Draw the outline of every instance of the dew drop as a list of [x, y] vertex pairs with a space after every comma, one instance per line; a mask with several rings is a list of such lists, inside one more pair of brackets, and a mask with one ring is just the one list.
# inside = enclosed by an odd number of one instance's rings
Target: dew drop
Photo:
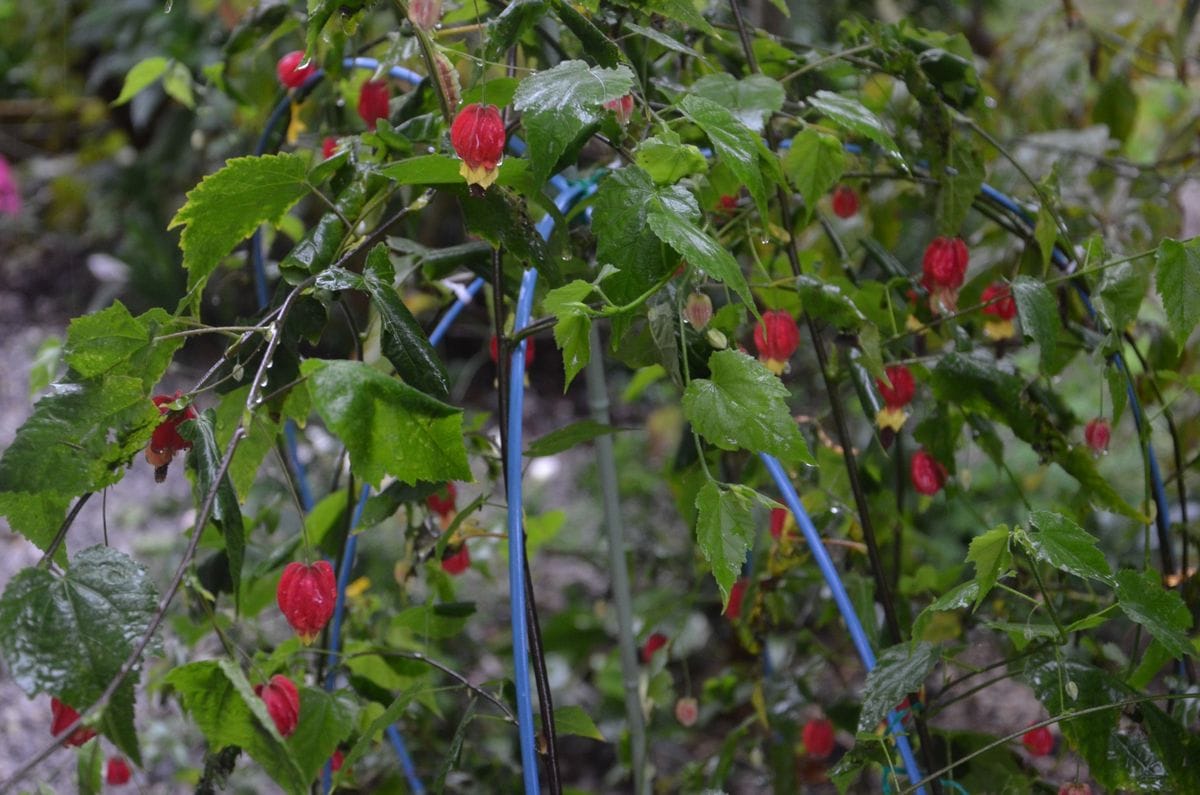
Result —
[[427, 146], [427, 153], [430, 154], [434, 154], [436, 151], [435, 147], [431, 146]]

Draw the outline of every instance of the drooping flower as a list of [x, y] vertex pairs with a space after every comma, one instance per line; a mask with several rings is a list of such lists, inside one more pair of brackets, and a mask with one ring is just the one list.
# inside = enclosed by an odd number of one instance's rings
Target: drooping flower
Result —
[[876, 385], [885, 404], [885, 408], [877, 412], [875, 420], [877, 426], [899, 432], [908, 416], [904, 409], [913, 399], [915, 392], [915, 382], [909, 369], [903, 365], [891, 365], [886, 368], [887, 381], [876, 379]]
[[254, 691], [266, 705], [267, 710], [281, 736], [288, 737], [295, 731], [299, 721], [300, 703], [298, 691], [294, 683], [285, 676], [277, 674], [266, 684], [255, 685]]
[[913, 485], [917, 492], [926, 495], [934, 495], [943, 488], [947, 478], [947, 472], [945, 468], [933, 455], [922, 449], [914, 454], [910, 463], [910, 472]]
[[724, 610], [723, 614], [726, 618], [733, 619], [738, 618], [741, 612], [744, 595], [748, 584], [746, 578], [740, 578], [731, 586], [728, 602]]
[[685, 727], [690, 727], [694, 725], [698, 719], [698, 701], [693, 697], [683, 697], [677, 700], [674, 710], [675, 716], [678, 722]]
[[498, 107], [486, 104], [473, 103], [465, 106], [460, 110], [451, 127], [451, 144], [461, 160], [460, 173], [469, 185], [478, 185], [483, 189], [490, 187], [498, 177], [498, 167], [502, 159], [506, 140], [504, 124]]
[[327, 160], [335, 155], [338, 147], [338, 139], [332, 136], [328, 136], [323, 139], [322, 146], [322, 157]]
[[797, 526], [791, 511], [785, 508], [775, 508], [771, 510], [770, 519], [770, 533], [773, 539], [780, 540], [795, 531]]
[[382, 80], [367, 80], [360, 88], [357, 110], [358, 114], [369, 130], [375, 130], [377, 120], [389, 118], [390, 113], [389, 107], [390, 91], [388, 83]]
[[956, 311], [958, 290], [963, 284], [969, 261], [969, 252], [965, 243], [961, 238], [937, 237], [927, 247], [922, 261], [923, 272], [921, 283], [930, 293], [930, 308], [936, 314], [943, 310], [950, 312]]
[[802, 730], [802, 741], [808, 756], [817, 759], [825, 759], [831, 755], [835, 747], [835, 731], [832, 722], [825, 718], [815, 718], [807, 721]]
[[410, 0], [408, 7], [408, 16], [413, 26], [426, 31], [433, 30], [440, 20], [442, 13], [442, 0]]
[[986, 321], [984, 327], [984, 335], [995, 341], [1007, 340], [1015, 336], [1013, 320], [1017, 313], [1017, 307], [1009, 286], [1001, 282], [996, 282], [989, 285], [982, 293], [980, 299], [985, 305], [981, 311], [992, 318]]
[[165, 479], [170, 462], [177, 452], [191, 449], [192, 443], [179, 434], [178, 429], [182, 423], [196, 419], [198, 415], [194, 407], [189, 405], [181, 411], [172, 412], [168, 406], [180, 397], [181, 392], [177, 391], [174, 395], [156, 395], [152, 399], [162, 415], [166, 415], [166, 419], [162, 420], [153, 432], [150, 442], [145, 451], [145, 458], [155, 469], [155, 482], [161, 482]]
[[[55, 738], [61, 734], [80, 717], [78, 712], [68, 705], [62, 702], [56, 697], [51, 698], [52, 718], [51, 733]], [[96, 736], [96, 731], [86, 726], [81, 726], [64, 739], [64, 744], [71, 746], [81, 746], [91, 739]]]
[[694, 292], [689, 295], [685, 304], [684, 313], [687, 320], [696, 331], [701, 331], [706, 327], [713, 317], [713, 303], [706, 293]]
[[1047, 727], [1042, 726], [1028, 730], [1022, 737], [1022, 743], [1031, 755], [1037, 757], [1050, 755], [1053, 751], [1056, 739]]
[[426, 504], [429, 509], [438, 516], [444, 530], [456, 513], [456, 488], [453, 482], [448, 482], [440, 489], [426, 498]]
[[643, 664], [649, 664], [655, 653], [666, 645], [668, 641], [667, 636], [658, 632], [654, 632], [648, 637], [640, 652], [641, 660]]
[[324, 560], [320, 560], [310, 566], [299, 562], [289, 563], [282, 573], [277, 588], [277, 603], [289, 624], [297, 633], [302, 643], [309, 646], [333, 615], [336, 602], [336, 580], [331, 564]]
[[844, 185], [838, 185], [832, 195], [832, 208], [836, 216], [845, 219], [853, 217], [859, 211], [860, 201], [857, 192], [851, 187]]
[[605, 103], [604, 107], [613, 111], [616, 116], [617, 120], [622, 126], [626, 126], [629, 122], [632, 116], [633, 104], [633, 97], [630, 93], [621, 97]]
[[315, 70], [316, 66], [311, 62], [305, 64], [305, 52], [297, 50], [287, 53], [278, 60], [276, 67], [276, 74], [281, 84], [287, 88], [292, 89], [301, 86]]
[[452, 545], [446, 546], [446, 552], [441, 561], [441, 569], [452, 576], [456, 576], [466, 571], [470, 566], [470, 558], [468, 546], [463, 543], [456, 548]]
[[799, 328], [794, 318], [787, 312], [780, 310], [774, 310], [763, 313], [762, 320], [755, 326], [754, 341], [759, 359], [775, 374], [782, 374], [788, 368], [788, 361], [799, 345]]
[[129, 782], [131, 778], [131, 771], [124, 759], [118, 756], [109, 758], [106, 765], [106, 774], [105, 779], [107, 784], [111, 786], [120, 786]]
[[1107, 452], [1111, 437], [1111, 430], [1108, 421], [1100, 416], [1089, 421], [1085, 426], [1084, 435], [1085, 441], [1093, 454], [1100, 455]]
[[342, 750], [340, 748], [335, 750], [330, 759], [330, 767], [333, 772], [339, 772], [342, 768], [344, 764], [345, 756]]

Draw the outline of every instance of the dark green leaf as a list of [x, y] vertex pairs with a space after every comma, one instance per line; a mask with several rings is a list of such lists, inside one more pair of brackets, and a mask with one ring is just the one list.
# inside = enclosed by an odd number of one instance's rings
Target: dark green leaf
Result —
[[280, 270], [291, 283], [299, 283], [312, 274], [322, 273], [332, 262], [339, 252], [348, 232], [343, 218], [353, 224], [364, 208], [369, 188], [363, 180], [355, 180], [345, 187], [338, 196], [335, 203], [338, 212], [329, 211], [323, 214], [315, 225], [311, 227], [280, 263]]
[[1138, 115], [1139, 95], [1133, 88], [1133, 76], [1128, 68], [1119, 71], [1114, 70], [1109, 77], [1099, 88], [1092, 110], [1093, 123], [1107, 125], [1111, 137], [1124, 143], [1132, 131]]
[[876, 726], [911, 693], [916, 692], [939, 661], [940, 656], [936, 647], [928, 642], [904, 643], [883, 650], [878, 656], [875, 668], [868, 673], [863, 694], [863, 704], [857, 727], [858, 734], [873, 732]]
[[618, 46], [567, 0], [553, 0], [553, 6], [559, 18], [580, 41], [585, 51], [603, 67], [616, 67], [622, 58], [622, 54]]
[[544, 0], [515, 0], [506, 6], [500, 14], [490, 22], [487, 42], [486, 57], [493, 62], [502, 60], [505, 54], [521, 37], [529, 29], [544, 15], [546, 7]]
[[1192, 625], [1192, 616], [1178, 592], [1165, 590], [1160, 583], [1157, 575], [1151, 572], [1140, 572], [1130, 569], [1121, 569], [1115, 578], [1118, 603], [1121, 609], [1130, 619], [1143, 626], [1176, 658], [1196, 653], [1186, 633]]
[[937, 198], [938, 227], [941, 234], [953, 236], [958, 234], [985, 177], [985, 171], [981, 154], [969, 139], [957, 136], [952, 138], [948, 155], [946, 172], [941, 181]]
[[80, 750], [77, 757], [76, 772], [78, 795], [98, 795], [102, 792], [104, 756], [100, 741], [92, 740], [85, 744]]
[[681, 22], [687, 26], [693, 28], [710, 35], [715, 35], [716, 31], [708, 21], [697, 11], [695, 3], [690, 0], [644, 0], [634, 5], [646, 14], [657, 14]]
[[[197, 473], [196, 486], [200, 501], [216, 486], [216, 495], [211, 514], [211, 520], [221, 530], [229, 563], [229, 570], [235, 601], [240, 600], [240, 584], [245, 548], [245, 531], [237, 495], [226, 471], [217, 483], [217, 477], [225, 451], [216, 444], [216, 412], [211, 408], [200, 414], [196, 421], [180, 424], [180, 434], [194, 443], [189, 459], [194, 465]], [[202, 532], [204, 528], [196, 528], [195, 532]]]
[[974, 603], [976, 609], [980, 606], [1000, 577], [1006, 573], [1012, 564], [1012, 557], [1009, 547], [1009, 529], [1005, 525], [1000, 525], [978, 536], [971, 541], [966, 559], [974, 565], [978, 590]]
[[379, 260], [390, 266], [387, 245], [380, 243], [369, 253], [363, 277], [364, 286], [371, 298], [381, 319], [381, 345], [383, 353], [406, 383], [440, 400], [449, 398], [449, 383], [445, 368], [422, 329], [390, 284], [384, 284], [374, 272], [372, 262]]
[[828, 118], [838, 126], [852, 134], [862, 136], [877, 144], [888, 157], [903, 165], [903, 159], [898, 146], [881, 120], [857, 100], [825, 90], [820, 90], [806, 100], [808, 104]]
[[796, 280], [797, 289], [804, 311], [843, 330], [857, 330], [868, 322], [849, 295], [848, 290], [853, 289], [848, 283], [841, 285], [805, 275]]
[[703, 131], [712, 143], [718, 157], [747, 189], [754, 200], [762, 219], [768, 219], [766, 187], [763, 178], [764, 164], [760, 164], [759, 157], [762, 144], [758, 136], [743, 124], [727, 109], [719, 104], [696, 94], [689, 94], [678, 104], [684, 114]]
[[588, 714], [581, 707], [573, 705], [555, 707], [554, 714], [554, 722], [558, 733], [578, 736], [596, 740], [602, 742], [606, 742], [605, 738]]
[[709, 357], [710, 379], [695, 379], [688, 384], [683, 397], [684, 414], [699, 433], [719, 448], [727, 450], [745, 449], [749, 451], [769, 453], [788, 463], [815, 463], [807, 445], [787, 407], [788, 389], [764, 365], [747, 355], [733, 350], [722, 350]]
[[761, 74], [753, 74], [740, 80], [728, 73], [716, 73], [697, 80], [691, 87], [692, 92], [731, 111], [736, 118], [750, 130], [761, 133], [768, 118], [782, 109], [784, 100], [784, 88], [778, 81]]
[[[594, 200], [592, 225], [596, 240], [598, 266], [613, 265], [620, 271], [604, 281], [605, 293], [615, 302], [622, 304], [632, 301], [651, 287], [678, 264], [678, 257], [663, 244], [648, 223], [649, 206], [657, 190], [649, 175], [640, 168], [630, 166], [611, 172], [601, 180]], [[682, 188], [674, 187], [671, 195], [686, 203], [690, 195]]]
[[185, 226], [180, 240], [184, 267], [188, 269], [188, 292], [198, 292], [219, 262], [262, 223], [277, 223], [290, 208], [309, 192], [306, 161], [294, 153], [229, 159], [222, 169], [204, 178], [199, 185], [187, 194], [187, 201], [171, 220], [168, 229]]
[[[274, 446], [280, 429], [280, 423], [272, 417], [269, 411], [262, 410], [253, 412], [245, 435], [239, 445], [228, 470], [228, 475], [239, 501], [244, 501], [254, 483], [263, 460]], [[224, 451], [237, 427], [242, 422], [250, 384], [223, 395], [215, 413], [216, 442], [218, 450]]]
[[[463, 442], [461, 411], [438, 401], [360, 362], [310, 360], [301, 365], [313, 402], [326, 425], [346, 446], [349, 452], [352, 472], [377, 489], [385, 475], [392, 475], [402, 482], [472, 480]], [[405, 445], [395, 444], [401, 438]]]
[[1034, 230], [1034, 237], [1041, 255], [1041, 263], [1043, 270], [1049, 265], [1058, 235], [1058, 227], [1053, 214], [1049, 205], [1043, 203], [1039, 208]]
[[304, 778], [310, 781], [315, 780], [340, 743], [348, 738], [354, 727], [352, 705], [343, 697], [310, 687], [299, 687], [301, 719], [298, 723], [295, 731], [286, 741], [291, 755]]
[[1058, 335], [1061, 327], [1054, 298], [1047, 287], [1041, 281], [1025, 276], [1018, 276], [1011, 285], [1012, 294], [1016, 302], [1023, 332], [1034, 340], [1039, 346], [1041, 360], [1044, 368], [1056, 353]]
[[[41, 568], [26, 568], [13, 577], [0, 600], [0, 647], [10, 676], [29, 696], [45, 692], [61, 699], [64, 703], [82, 709], [98, 700], [144, 634], [157, 607], [158, 596], [154, 585], [143, 567], [114, 548], [96, 546], [80, 552], [61, 577]], [[136, 763], [141, 762], [133, 723], [133, 691], [136, 674], [129, 677], [105, 710], [100, 726], [102, 732]]]
[[576, 422], [551, 432], [534, 441], [526, 450], [525, 455], [531, 458], [555, 455], [585, 442], [606, 434], [616, 433], [622, 429], [588, 419]]
[[737, 261], [727, 249], [689, 220], [681, 213], [677, 204], [665, 200], [663, 195], [651, 203], [647, 217], [648, 224], [658, 237], [691, 264], [712, 278], [724, 283], [732, 290], [750, 307], [755, 305], [745, 278]]
[[784, 172], [793, 185], [804, 199], [806, 218], [811, 217], [819, 199], [835, 185], [841, 177], [845, 166], [845, 150], [840, 140], [810, 127], [799, 132], [792, 140], [791, 145], [783, 154], [781, 159]]
[[768, 507], [770, 502], [748, 487], [740, 485], [727, 485], [708, 480], [697, 494], [695, 505], [697, 512], [696, 528], [698, 545], [708, 563], [721, 591], [723, 604], [728, 604], [731, 587], [740, 574], [748, 550], [753, 542], [756, 526], [753, 521], [752, 510], [757, 502]]
[[1034, 558], [1048, 563], [1052, 566], [1085, 579], [1093, 579], [1108, 583], [1112, 583], [1112, 572], [1104, 555], [1097, 547], [1096, 538], [1062, 515], [1046, 511], [1034, 511], [1029, 516], [1030, 528], [1026, 533], [1018, 532], [1017, 537]]
[[1166, 311], [1168, 322], [1177, 344], [1182, 348], [1200, 319], [1200, 237], [1181, 242], [1170, 239], [1162, 240], [1157, 251], [1156, 286]]

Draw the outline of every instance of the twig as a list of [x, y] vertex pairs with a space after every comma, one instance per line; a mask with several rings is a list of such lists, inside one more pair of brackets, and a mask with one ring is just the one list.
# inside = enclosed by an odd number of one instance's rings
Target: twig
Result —
[[87, 492], [79, 498], [66, 517], [38, 563], [38, 566], [47, 565], [54, 555], [82, 508], [94, 494], [94, 492]]

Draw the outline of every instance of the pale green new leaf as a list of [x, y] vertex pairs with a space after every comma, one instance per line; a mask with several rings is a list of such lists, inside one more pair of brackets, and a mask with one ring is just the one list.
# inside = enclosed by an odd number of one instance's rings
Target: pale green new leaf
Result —
[[140, 61], [132, 67], [126, 75], [122, 89], [117, 99], [110, 104], [114, 107], [127, 103], [136, 95], [159, 79], [166, 71], [172, 61], [162, 56], [151, 56]]
[[758, 161], [761, 143], [757, 135], [738, 120], [731, 111], [719, 104], [696, 94], [688, 94], [678, 105], [689, 119], [699, 127], [711, 141], [718, 157], [746, 187], [755, 202], [762, 218], [768, 218], [766, 186], [763, 177], [764, 166]]
[[701, 488], [696, 497], [695, 506], [697, 510], [697, 544], [708, 563], [721, 591], [723, 604], [728, 604], [730, 590], [740, 573], [748, 550], [753, 542], [755, 530], [752, 513], [755, 503], [770, 504], [752, 489], [741, 485], [723, 485], [709, 479]]
[[1200, 238], [1192, 238], [1182, 242], [1166, 238], [1161, 242], [1157, 251], [1156, 286], [1166, 311], [1168, 322], [1177, 344], [1182, 347], [1200, 320]]
[[973, 604], [978, 608], [1002, 575], [1006, 573], [1012, 564], [1012, 556], [1009, 547], [1009, 531], [1006, 526], [1000, 525], [974, 538], [970, 543], [966, 560], [974, 565], [978, 587]]
[[576, 280], [548, 292], [543, 301], [545, 311], [557, 318], [554, 329], [554, 339], [563, 356], [565, 376], [564, 383], [564, 392], [581, 369], [586, 366], [590, 358], [589, 337], [591, 326], [590, 309], [582, 302], [593, 292], [593, 285], [582, 280]]

